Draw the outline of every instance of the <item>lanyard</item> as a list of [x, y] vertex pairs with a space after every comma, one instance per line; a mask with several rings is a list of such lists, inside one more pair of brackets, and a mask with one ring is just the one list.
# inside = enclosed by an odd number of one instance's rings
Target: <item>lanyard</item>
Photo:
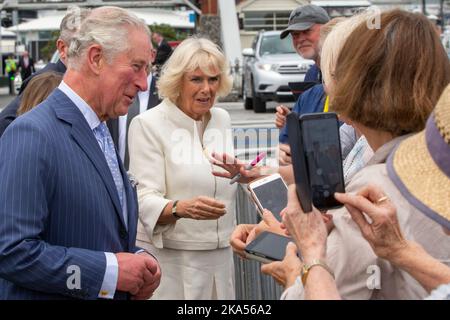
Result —
[[323, 112], [328, 112], [329, 110], [329, 97], [327, 94], [324, 106], [324, 108]]

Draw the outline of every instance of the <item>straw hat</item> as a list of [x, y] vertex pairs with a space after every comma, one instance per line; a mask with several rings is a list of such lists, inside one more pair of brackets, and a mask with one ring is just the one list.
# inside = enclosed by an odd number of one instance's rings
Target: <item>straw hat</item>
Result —
[[450, 230], [450, 86], [446, 87], [433, 113], [427, 121], [425, 130], [403, 141], [390, 156], [387, 162], [389, 176], [406, 199], [415, 207], [439, 224]]

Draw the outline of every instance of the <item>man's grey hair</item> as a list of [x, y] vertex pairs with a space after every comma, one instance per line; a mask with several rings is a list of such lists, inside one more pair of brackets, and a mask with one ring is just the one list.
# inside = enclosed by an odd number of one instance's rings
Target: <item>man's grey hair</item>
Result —
[[82, 8], [75, 6], [68, 7], [67, 13], [61, 22], [60, 27], [60, 33], [59, 37], [68, 47], [73, 37], [79, 30], [82, 23], [90, 13], [92, 11], [89, 9]]
[[150, 39], [150, 31], [145, 22], [132, 13], [124, 9], [117, 7], [107, 6], [92, 10], [88, 17], [84, 21], [81, 25], [79, 32], [75, 34], [70, 44], [68, 52], [68, 63], [71, 68], [78, 69], [85, 54], [87, 49], [94, 44], [99, 44], [102, 48], [108, 63], [111, 63], [116, 54], [129, 50], [129, 34], [130, 28], [137, 29], [142, 29]]

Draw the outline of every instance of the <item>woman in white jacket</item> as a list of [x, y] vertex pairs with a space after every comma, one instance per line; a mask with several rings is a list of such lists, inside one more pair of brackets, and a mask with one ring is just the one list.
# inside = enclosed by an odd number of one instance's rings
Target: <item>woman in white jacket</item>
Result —
[[234, 204], [236, 186], [230, 185], [228, 180], [211, 175], [211, 165], [208, 157], [211, 152], [233, 152], [230, 116], [225, 110], [213, 107], [217, 95], [223, 96], [229, 93], [232, 84], [226, 59], [220, 49], [208, 39], [190, 38], [181, 43], [164, 66], [158, 84], [159, 93], [164, 99], [161, 104], [134, 118], [129, 130], [130, 170], [137, 180], [140, 221], [138, 227], [137, 244], [155, 255], [160, 262], [162, 273], [161, 283], [153, 298], [158, 299], [234, 299], [234, 268], [232, 251], [229, 245], [229, 238], [235, 225]]

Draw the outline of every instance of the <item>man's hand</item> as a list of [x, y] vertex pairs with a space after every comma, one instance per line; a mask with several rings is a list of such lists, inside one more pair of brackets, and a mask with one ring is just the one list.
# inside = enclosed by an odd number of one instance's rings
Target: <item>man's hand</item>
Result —
[[286, 123], [286, 117], [290, 112], [289, 108], [283, 105], [280, 105], [276, 107], [276, 117], [275, 124], [278, 129], [280, 129], [284, 127]]
[[148, 276], [143, 280], [145, 281], [143, 286], [137, 294], [132, 297], [133, 300], [144, 300], [149, 299], [160, 284], [161, 274], [161, 270], [158, 261], [151, 255], [146, 252], [143, 252], [138, 254], [151, 260], [152, 268], [153, 271], [156, 267], [156, 273], [151, 272], [151, 277], [147, 273], [144, 275]]
[[292, 163], [291, 152], [290, 147], [288, 144], [284, 144], [280, 143], [279, 146], [279, 165], [284, 166], [291, 165]]
[[116, 289], [119, 291], [127, 292], [133, 295], [136, 295], [144, 290], [149, 286], [148, 282], [152, 280], [158, 273], [160, 278], [160, 273], [158, 264], [152, 259], [148, 255], [146, 256], [138, 254], [126, 253], [115, 253], [118, 263], [118, 268], [119, 268], [117, 285]]

